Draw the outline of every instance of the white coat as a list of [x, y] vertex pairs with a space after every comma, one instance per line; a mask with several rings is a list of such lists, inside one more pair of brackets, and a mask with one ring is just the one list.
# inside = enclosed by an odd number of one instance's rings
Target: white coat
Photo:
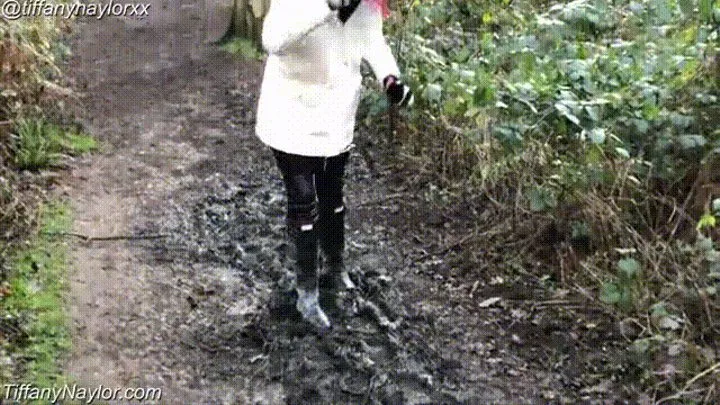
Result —
[[380, 82], [388, 75], [400, 76], [398, 66], [382, 34], [382, 13], [366, 0], [362, 1], [346, 23], [342, 24], [328, 6], [326, 0], [273, 0], [263, 26], [262, 40], [263, 46], [269, 54], [262, 83], [256, 121], [256, 134], [266, 145], [287, 153], [308, 156], [334, 156], [348, 150], [352, 144], [356, 111], [360, 100], [361, 82], [360, 68], [362, 59], [367, 61]]

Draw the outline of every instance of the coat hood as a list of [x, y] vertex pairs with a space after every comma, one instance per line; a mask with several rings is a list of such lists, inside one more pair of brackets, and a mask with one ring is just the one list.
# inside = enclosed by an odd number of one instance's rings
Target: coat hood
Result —
[[372, 5], [372, 6], [382, 13], [385, 18], [389, 17], [390, 11], [390, 10], [386, 0], [364, 0], [368, 2]]

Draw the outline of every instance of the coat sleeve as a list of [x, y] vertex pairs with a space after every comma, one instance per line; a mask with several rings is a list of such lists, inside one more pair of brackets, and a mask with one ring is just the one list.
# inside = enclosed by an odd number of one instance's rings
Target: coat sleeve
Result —
[[263, 23], [262, 42], [264, 49], [270, 54], [283, 52], [287, 47], [291, 46], [313, 30], [334, 18], [334, 12], [330, 10], [325, 0], [272, 0], [270, 8]]
[[368, 62], [381, 86], [383, 79], [389, 75], [400, 77], [400, 72], [395, 58], [392, 53], [390, 48], [387, 43], [383, 34], [382, 13], [376, 10], [370, 10], [366, 9], [365, 28], [365, 44], [362, 58]]

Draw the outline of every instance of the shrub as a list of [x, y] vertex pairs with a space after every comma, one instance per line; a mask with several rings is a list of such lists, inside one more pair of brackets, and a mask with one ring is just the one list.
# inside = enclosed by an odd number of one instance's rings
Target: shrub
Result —
[[[714, 245], [718, 238], [715, 215], [720, 202], [718, 154], [720, 150], [720, 0], [550, 1], [433, 0], [401, 2], [389, 29], [406, 76], [416, 91], [418, 101], [397, 133], [415, 173], [421, 172], [425, 182], [485, 194], [498, 221], [481, 226], [498, 228], [484, 233], [503, 236], [483, 240], [483, 250], [496, 250], [501, 256], [507, 242], [530, 244], [519, 261], [544, 264], [534, 270], [580, 292], [595, 291], [596, 300], [614, 308], [620, 318], [653, 320], [631, 347], [634, 351], [652, 359], [641, 381], [648, 386], [655, 385], [659, 393], [684, 392], [682, 382], [698, 383], [709, 379], [690, 379], [710, 367], [718, 354], [713, 342], [718, 338], [720, 303], [716, 292], [720, 259]], [[680, 338], [693, 364], [661, 382], [651, 368], [666, 365], [666, 349]], [[380, 114], [379, 100], [367, 99], [365, 113]], [[505, 219], [509, 216], [520, 225], [508, 229]]]
[[[64, 19], [40, 18], [23, 18], [16, 21], [0, 20], [0, 230], [0, 281], [6, 276], [8, 250], [17, 242], [27, 236], [33, 222], [35, 199], [32, 193], [19, 191], [28, 189], [27, 185], [18, 184], [14, 167], [16, 163], [22, 167], [42, 166], [52, 162], [54, 155], [47, 150], [51, 141], [32, 137], [38, 133], [20, 123], [19, 116], [49, 116], [62, 109], [63, 99], [69, 92], [60, 86], [60, 72], [57, 66], [57, 61], [68, 54], [68, 49], [58, 40], [69, 24]], [[15, 156], [15, 151], [21, 151], [19, 156]]]

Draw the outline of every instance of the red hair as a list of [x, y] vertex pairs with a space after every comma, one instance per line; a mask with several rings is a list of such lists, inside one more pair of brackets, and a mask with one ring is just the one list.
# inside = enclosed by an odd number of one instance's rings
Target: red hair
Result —
[[387, 0], [365, 0], [367, 1], [372, 5], [379, 11], [381, 11], [384, 17], [388, 17], [390, 13], [390, 10], [387, 3]]

